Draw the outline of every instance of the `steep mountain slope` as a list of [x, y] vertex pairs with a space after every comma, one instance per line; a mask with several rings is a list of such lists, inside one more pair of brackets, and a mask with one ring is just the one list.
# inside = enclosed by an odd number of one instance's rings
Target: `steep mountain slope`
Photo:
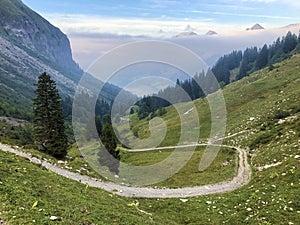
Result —
[[[1, 52], [2, 64], [12, 66], [10, 65], [21, 66], [25, 71], [21, 71], [23, 76], [29, 76], [33, 73], [27, 71], [28, 68], [32, 68], [39, 70], [46, 65], [46, 69], [50, 70], [50, 67], [57, 72], [55, 76], [59, 77], [59, 72], [73, 81], [78, 81], [82, 73], [82, 71], [72, 58], [71, 50], [69, 41], [66, 35], [64, 34], [57, 28], [52, 25], [46, 20], [30, 9], [19, 0], [2, 0], [0, 3], [0, 22]], [[62, 78], [60, 83], [66, 83]], [[22, 59], [29, 58], [26, 60]]]
[[[66, 35], [61, 32], [58, 28], [53, 26], [46, 20], [23, 4], [21, 0], [0, 0], [0, 94], [1, 98], [0, 103], [0, 114], [10, 116], [28, 118], [31, 107], [31, 100], [33, 97], [34, 84], [39, 74], [46, 71], [55, 80], [60, 91], [64, 95], [73, 95], [77, 83], [82, 76], [83, 71], [73, 59], [69, 41]], [[102, 97], [111, 102], [121, 89], [113, 85], [107, 85], [102, 94]], [[102, 82], [89, 76], [88, 82], [92, 84], [103, 84]], [[133, 96], [126, 92], [128, 98]]]
[[[150, 213], [162, 215], [177, 214], [173, 218], [175, 222], [183, 223], [186, 219], [192, 224], [241, 224], [245, 220], [250, 224], [277, 224], [279, 220], [283, 224], [299, 224], [300, 202], [299, 194], [300, 180], [299, 160], [300, 156], [300, 109], [299, 105], [300, 97], [300, 55], [295, 53], [290, 59], [274, 64], [275, 69], [265, 68], [227, 86], [223, 90], [227, 111], [227, 138], [222, 142], [232, 146], [240, 146], [248, 151], [253, 173], [252, 180], [248, 185], [232, 193], [208, 197], [189, 199], [189, 203], [184, 206], [177, 203], [178, 208], [168, 206], [176, 203], [176, 201], [170, 200], [158, 203], [153, 200], [140, 200], [140, 206], [146, 208], [151, 206]], [[176, 144], [179, 140], [181, 129], [180, 123], [188, 123], [188, 121], [181, 121], [173, 107], [167, 107], [167, 113], [161, 117], [168, 127], [167, 133], [161, 145], [165, 146]], [[194, 101], [200, 120], [200, 142], [206, 142], [209, 136], [211, 116], [209, 106], [205, 98]], [[151, 135], [149, 131], [149, 120], [135, 121], [132, 116], [132, 130], [141, 138], [147, 138]], [[196, 125], [191, 125], [190, 130], [199, 129]], [[183, 107], [186, 103], [181, 103], [176, 107]], [[157, 130], [161, 127], [157, 126], [150, 130]], [[157, 213], [160, 209], [165, 213]], [[196, 209], [197, 214], [191, 212]]]
[[0, 0], [0, 94], [1, 98], [0, 105], [0, 113], [4, 115], [27, 118], [31, 107], [31, 100], [33, 96], [34, 85], [39, 74], [45, 71], [53, 77], [62, 93], [67, 94], [72, 93], [83, 72], [72, 58], [71, 50], [69, 41], [65, 34], [51, 24], [26, 6], [19, 0]]
[[60, 30], [52, 25], [46, 20], [30, 9], [19, 0], [2, 0], [0, 3], [1, 12], [0, 13], [0, 20], [2, 37], [9, 39], [22, 48], [23, 47], [27, 50], [36, 52], [46, 60], [52, 61], [66, 69], [70, 69], [80, 73], [79, 68], [73, 60], [72, 57], [69, 40]]
[[[275, 69], [265, 68], [225, 87], [223, 91], [227, 110], [227, 132], [229, 135], [234, 133], [247, 132], [234, 137], [234, 141], [229, 144], [243, 144], [245, 148], [250, 147], [255, 148], [261, 144], [260, 140], [255, 140], [260, 138], [258, 134], [267, 133], [264, 141], [271, 142], [276, 146], [275, 135], [282, 135], [276, 127], [282, 126], [280, 119], [293, 118], [291, 125], [298, 136], [300, 132], [296, 125], [299, 120], [299, 95], [300, 59], [299, 54], [295, 54], [292, 58], [273, 65]], [[160, 146], [174, 145], [179, 139], [181, 128], [180, 119], [174, 107], [171, 106], [166, 109], [166, 114], [162, 116], [166, 124], [172, 129], [168, 129], [166, 136]], [[209, 106], [206, 99], [199, 99], [194, 101], [197, 109], [201, 126], [200, 128], [201, 134], [199, 141], [205, 140], [209, 137], [211, 116]], [[141, 138], [147, 138], [150, 134], [148, 126], [149, 122], [149, 118], [142, 120], [138, 120], [132, 116], [132, 123], [131, 129]], [[290, 139], [291, 146], [294, 144], [298, 146], [297, 139]], [[184, 107], [190, 103], [180, 103], [176, 107]], [[191, 130], [198, 129], [196, 124], [190, 127]], [[269, 134], [270, 129], [275, 129]], [[244, 139], [237, 142], [240, 138]], [[159, 129], [159, 124], [156, 128]], [[125, 132], [119, 131], [125, 134]]]

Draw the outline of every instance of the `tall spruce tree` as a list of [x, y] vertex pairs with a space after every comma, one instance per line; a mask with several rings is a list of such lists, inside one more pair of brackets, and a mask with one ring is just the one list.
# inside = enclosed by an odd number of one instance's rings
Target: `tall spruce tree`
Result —
[[67, 142], [67, 137], [65, 133], [65, 128], [63, 116], [61, 100], [55, 83], [47, 73], [42, 73], [38, 79], [37, 88], [35, 91], [37, 97], [33, 99], [34, 109], [34, 131], [35, 141], [39, 149], [44, 152], [57, 158], [62, 158], [66, 156], [67, 152], [68, 143]]
[[267, 47], [266, 43], [260, 51], [256, 59], [255, 66], [256, 69], [258, 70], [264, 68], [266, 66], [267, 66], [269, 58], [268, 51], [269, 51], [268, 49], [268, 45]]
[[117, 138], [114, 131], [113, 126], [112, 128], [111, 117], [107, 114], [104, 119], [104, 124], [102, 129], [100, 138], [105, 148], [106, 149], [100, 149], [99, 154], [99, 159], [100, 165], [108, 167], [109, 170], [114, 173], [117, 174], [119, 173], [119, 168], [120, 152], [117, 148]]

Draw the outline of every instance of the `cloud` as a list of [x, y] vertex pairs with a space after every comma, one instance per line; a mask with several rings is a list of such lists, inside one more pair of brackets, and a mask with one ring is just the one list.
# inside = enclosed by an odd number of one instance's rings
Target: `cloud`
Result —
[[242, 2], [252, 2], [267, 3], [272, 3], [277, 1], [279, 0], [242, 0]]
[[116, 47], [127, 43], [139, 41], [147, 39], [151, 39], [149, 37], [141, 36], [120, 35], [107, 33], [80, 33], [76, 32], [68, 34], [71, 44], [74, 59], [80, 63], [80, 65], [83, 69], [87, 69], [94, 61], [111, 50]]
[[272, 3], [280, 3], [278, 4], [293, 6], [300, 7], [300, 2], [297, 0], [283, 0], [285, 1], [281, 0], [240, 0], [243, 2], [265, 3], [267, 4]]
[[[199, 34], [204, 34], [209, 30], [215, 30], [219, 33], [227, 33], [246, 28], [238, 23], [225, 24], [217, 23], [211, 18], [206, 16], [206, 19], [185, 19], [159, 18], [155, 19], [139, 18], [109, 18], [92, 15], [85, 15], [71, 14], [67, 15], [63, 14], [45, 14], [44, 16], [52, 23], [57, 26], [69, 35], [78, 33], [85, 34], [115, 34], [121, 36], [146, 36], [158, 38], [168, 38], [176, 35], [186, 30], [187, 27], [192, 29], [195, 32]], [[201, 11], [193, 11], [198, 13]]]
[[221, 56], [237, 49], [243, 50], [247, 47], [256, 46], [261, 46], [266, 43], [270, 44], [278, 37], [285, 35], [290, 30], [298, 34], [300, 26], [300, 24], [278, 29], [270, 29], [259, 31], [246, 31], [244, 27], [233, 33], [227, 35], [207, 36], [205, 35], [188, 38], [171, 38], [167, 39], [161, 38], [154, 38], [143, 36], [138, 36], [92, 33], [74, 33], [69, 35], [71, 42], [74, 57], [85, 70], [99, 57], [116, 47], [123, 44], [146, 40], [161, 40], [161, 39], [177, 43], [191, 50], [201, 57], [205, 62], [211, 66]]
[[204, 14], [225, 15], [223, 16], [247, 17], [262, 18], [275, 19], [279, 19], [292, 20], [296, 20], [300, 18], [298, 16], [298, 18], [286, 16], [267, 15], [265, 14], [257, 14], [239, 13], [234, 13], [224, 12], [220, 11], [210, 12], [199, 10], [194, 10], [190, 12]]

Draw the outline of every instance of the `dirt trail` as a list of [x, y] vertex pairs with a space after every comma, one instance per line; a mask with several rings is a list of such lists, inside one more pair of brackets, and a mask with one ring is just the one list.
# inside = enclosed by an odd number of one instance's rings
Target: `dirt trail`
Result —
[[[246, 184], [250, 181], [251, 177], [251, 169], [247, 159], [247, 155], [246, 151], [238, 147], [233, 146], [221, 145], [217, 145], [215, 146], [227, 147], [232, 148], [237, 150], [239, 159], [237, 173], [235, 177], [231, 180], [209, 185], [190, 187], [178, 188], [174, 189], [172, 188], [166, 188], [162, 189], [158, 188], [146, 187], [126, 186], [110, 182], [105, 182], [86, 176], [71, 172], [65, 169], [60, 168], [57, 166], [41, 160], [21, 151], [6, 145], [0, 143], [0, 149], [28, 159], [33, 163], [40, 165], [50, 170], [55, 173], [65, 177], [82, 183], [87, 184], [92, 187], [96, 187], [101, 188], [109, 192], [115, 192], [117, 195], [129, 197], [158, 198], [181, 198], [204, 195], [210, 194], [221, 193], [232, 191]], [[209, 144], [195, 144], [193, 145], [187, 145], [190, 146], [205, 146]], [[152, 149], [140, 149], [134, 151], [156, 150], [158, 149], [154, 148]], [[163, 149], [175, 148], [170, 146]]]

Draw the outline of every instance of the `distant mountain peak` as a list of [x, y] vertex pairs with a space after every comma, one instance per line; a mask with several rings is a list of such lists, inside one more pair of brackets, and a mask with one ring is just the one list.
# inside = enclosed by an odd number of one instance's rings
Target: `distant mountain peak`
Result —
[[175, 36], [177, 38], [182, 37], [197, 36], [198, 36], [198, 34], [194, 32], [190, 31], [187, 31], [180, 33]]
[[217, 35], [218, 33], [212, 30], [210, 30], [205, 34], [208, 35]]
[[193, 28], [189, 25], [187, 25], [185, 29], [185, 32], [188, 32], [193, 31]]
[[266, 29], [260, 25], [260, 24], [256, 24], [254, 25], [250, 28], [245, 29], [248, 31], [249, 30], [261, 30]]
[[290, 28], [299, 27], [300, 25], [300, 23], [293, 23], [295, 24], [290, 24], [286, 26], [282, 27], [283, 28]]

